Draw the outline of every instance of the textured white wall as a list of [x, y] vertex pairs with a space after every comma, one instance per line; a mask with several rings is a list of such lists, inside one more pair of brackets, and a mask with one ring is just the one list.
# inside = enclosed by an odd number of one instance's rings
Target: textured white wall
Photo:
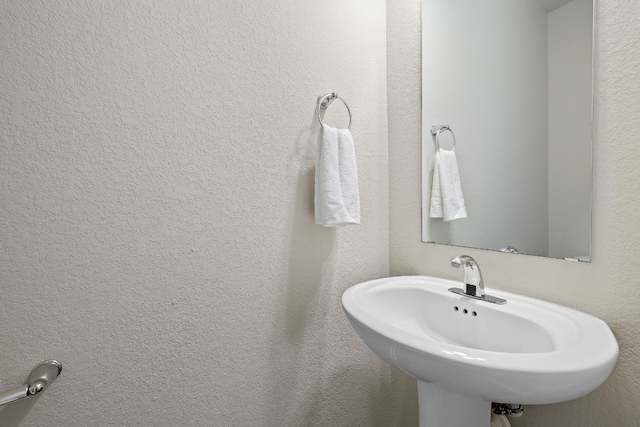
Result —
[[[449, 124], [456, 135], [457, 146], [456, 151], [468, 218], [449, 222], [425, 217], [425, 229], [429, 232], [428, 241], [491, 249], [514, 246], [524, 253], [543, 255], [548, 254], [547, 115], [547, 13], [537, 1], [493, 0], [489, 8], [485, 2], [438, 0], [423, 0], [424, 8], [422, 85], [423, 126], [428, 127], [439, 124]], [[424, 211], [428, 213], [435, 152], [433, 138], [427, 133], [423, 153], [429, 166]]]
[[640, 302], [640, 264], [634, 261], [640, 248], [640, 194], [638, 190], [640, 179], [640, 132], [640, 2], [623, 0], [596, 1], [594, 171], [594, 209], [593, 260], [590, 264], [429, 244], [420, 242], [420, 73], [420, 0], [388, 2], [387, 17], [389, 139], [390, 151], [390, 249], [392, 274], [428, 274], [448, 278], [461, 279], [460, 272], [448, 266], [448, 259], [459, 252], [465, 252], [477, 259], [482, 267], [485, 281], [490, 286], [541, 298], [573, 307], [600, 317], [610, 325], [619, 342], [621, 351], [617, 366], [607, 382], [588, 396], [567, 403], [528, 408], [524, 417], [512, 421], [513, 427], [567, 427], [636, 426], [640, 417], [640, 320], [638, 313]]
[[[352, 331], [341, 309], [340, 297], [345, 288], [362, 280], [388, 275], [388, 221], [385, 10], [384, 0], [242, 2], [238, 1], [63, 1], [43, 2], [8, 0], [0, 2], [0, 326], [0, 390], [22, 383], [31, 367], [45, 358], [56, 357], [66, 366], [62, 375], [29, 412], [23, 425], [78, 426], [405, 426], [405, 417], [415, 417], [415, 385], [370, 352]], [[312, 215], [316, 96], [335, 90], [350, 104], [359, 166], [363, 225], [339, 230], [316, 227]], [[0, 412], [0, 425], [13, 427], [28, 408], [17, 404]], [[346, 124], [345, 112], [338, 105], [326, 114], [329, 124]]]
[[549, 54], [549, 255], [555, 257], [569, 257], [590, 255], [592, 167], [591, 139], [592, 97], [592, 56], [593, 0], [573, 0], [572, 2], [548, 14]]

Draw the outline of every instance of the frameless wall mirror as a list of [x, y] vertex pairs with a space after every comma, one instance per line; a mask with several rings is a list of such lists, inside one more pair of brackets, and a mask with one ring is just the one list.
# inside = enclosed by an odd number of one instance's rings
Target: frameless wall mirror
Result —
[[[593, 0], [422, 0], [422, 241], [438, 243], [584, 261], [590, 261], [591, 255]], [[436, 152], [436, 139], [431, 127], [448, 125], [451, 131], [440, 132], [439, 139], [440, 150], [451, 150], [455, 139], [455, 153], [467, 218], [446, 221], [430, 214]], [[442, 186], [442, 201], [449, 197]], [[444, 174], [439, 174], [439, 182], [446, 178], [447, 166]]]

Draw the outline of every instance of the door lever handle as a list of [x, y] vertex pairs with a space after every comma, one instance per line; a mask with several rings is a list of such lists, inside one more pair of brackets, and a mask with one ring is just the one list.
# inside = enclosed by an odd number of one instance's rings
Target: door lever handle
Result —
[[12, 390], [0, 394], [0, 406], [31, 396], [38, 394], [46, 389], [60, 374], [62, 370], [62, 366], [57, 360], [47, 360], [37, 365], [31, 372], [25, 384]]

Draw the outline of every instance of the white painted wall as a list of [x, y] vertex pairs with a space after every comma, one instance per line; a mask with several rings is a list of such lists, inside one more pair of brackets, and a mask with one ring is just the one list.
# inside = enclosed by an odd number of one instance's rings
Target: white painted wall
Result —
[[[415, 382], [374, 357], [352, 332], [340, 309], [340, 294], [354, 282], [387, 275], [390, 256], [392, 274], [423, 273], [458, 279], [447, 260], [460, 249], [420, 243], [420, 0], [387, 3], [387, 63], [385, 59], [385, 3], [378, 1], [235, 3], [164, 1], [144, 3], [4, 1], [0, 7], [0, 249], [2, 388], [21, 384], [30, 368], [44, 358], [57, 357], [66, 365], [64, 374], [27, 414], [24, 425], [85, 426], [325, 425], [330, 426], [416, 426]], [[633, 261], [640, 231], [639, 154], [640, 88], [640, 2], [612, 0], [597, 7], [594, 223], [594, 261], [590, 265], [468, 249], [481, 264], [488, 284], [572, 306], [600, 316], [611, 325], [621, 345], [621, 358], [609, 382], [589, 396], [569, 403], [529, 409], [525, 417], [513, 421], [514, 427], [634, 425], [640, 413], [640, 373], [637, 362], [640, 290], [635, 281], [640, 269]], [[332, 90], [340, 91], [352, 108], [362, 196], [363, 226], [328, 231], [312, 225], [313, 107], [317, 95]], [[13, 426], [28, 410], [21, 402], [0, 412], [0, 425]], [[388, 69], [389, 165], [387, 161], [385, 73]], [[344, 118], [337, 108], [329, 119], [335, 123]]]
[[572, 2], [548, 14], [549, 90], [549, 254], [553, 257], [565, 257], [588, 256], [590, 252], [591, 221], [592, 155], [591, 151], [592, 85], [592, 0], [573, 0]]
[[[370, 352], [351, 330], [340, 305], [342, 291], [358, 281], [388, 275], [388, 214], [385, 4], [383, 0], [245, 2], [241, 1], [6, 1], [0, 3], [0, 343], [1, 354], [0, 389], [20, 385], [36, 362], [55, 356], [64, 364], [64, 373], [31, 409], [19, 403], [0, 412], [0, 426], [14, 426], [26, 414], [24, 425], [68, 426], [404, 426], [415, 414], [415, 384]], [[313, 172], [316, 124], [314, 109], [317, 95], [336, 90], [350, 104], [359, 168], [363, 225], [334, 231], [313, 225]], [[326, 114], [328, 123], [346, 125], [346, 113], [337, 106]]]
[[392, 275], [425, 274], [461, 280], [460, 272], [450, 267], [448, 261], [455, 253], [466, 252], [480, 262], [487, 286], [508, 290], [570, 306], [600, 317], [610, 325], [620, 344], [620, 358], [611, 376], [605, 384], [588, 396], [566, 403], [538, 407], [530, 406], [523, 417], [511, 420], [514, 427], [568, 427], [636, 426], [640, 417], [640, 372], [639, 355], [640, 344], [638, 308], [640, 304], [640, 265], [635, 261], [640, 233], [640, 167], [640, 135], [638, 128], [640, 117], [640, 1], [614, 0], [596, 2], [594, 142], [593, 250], [591, 263], [576, 263], [560, 260], [421, 243], [420, 150], [421, 129], [420, 100], [420, 0], [387, 3], [388, 92], [390, 163], [390, 250]]
[[[425, 219], [426, 240], [475, 247], [497, 249], [511, 245], [526, 253], [544, 255], [548, 254], [547, 133], [547, 13], [537, 1], [493, 0], [489, 2], [468, 2], [441, 0], [426, 0], [424, 10], [423, 61], [423, 126], [449, 124], [457, 137], [457, 154], [468, 218], [445, 223], [440, 219]], [[433, 171], [434, 142], [429, 134], [422, 154]], [[424, 184], [427, 191], [423, 208], [427, 212], [431, 185], [431, 173]]]

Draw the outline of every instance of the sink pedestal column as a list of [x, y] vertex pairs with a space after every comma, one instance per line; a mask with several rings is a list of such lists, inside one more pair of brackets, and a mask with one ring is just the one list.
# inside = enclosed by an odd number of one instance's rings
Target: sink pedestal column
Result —
[[418, 381], [419, 417], [419, 427], [489, 427], [491, 420], [491, 402], [485, 400], [480, 398], [471, 397], [444, 390], [430, 383]]

